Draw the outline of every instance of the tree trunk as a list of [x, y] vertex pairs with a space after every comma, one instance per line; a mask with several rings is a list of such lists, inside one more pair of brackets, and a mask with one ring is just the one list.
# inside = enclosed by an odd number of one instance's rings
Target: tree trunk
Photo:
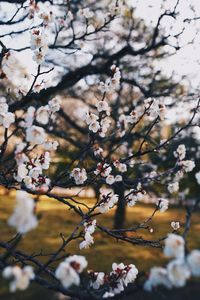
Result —
[[119, 199], [117, 205], [116, 212], [115, 210], [114, 225], [114, 229], [119, 229], [123, 228], [125, 223], [126, 209], [126, 204], [124, 200], [124, 189], [122, 185], [121, 184], [117, 184], [114, 188], [114, 193], [119, 195]]

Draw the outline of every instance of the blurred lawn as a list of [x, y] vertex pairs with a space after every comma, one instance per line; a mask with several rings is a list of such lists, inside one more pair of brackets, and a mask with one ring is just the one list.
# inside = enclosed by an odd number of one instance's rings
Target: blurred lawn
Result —
[[[162, 254], [162, 250], [147, 247], [135, 246], [121, 241], [117, 241], [98, 231], [94, 234], [95, 244], [89, 249], [79, 251], [78, 247], [80, 240], [73, 241], [66, 249], [66, 253], [77, 254], [81, 254], [86, 256], [88, 260], [90, 269], [101, 271], [109, 271], [113, 262], [133, 263], [138, 267], [140, 271], [147, 271], [151, 266], [164, 264], [166, 260]], [[77, 223], [80, 219], [73, 211], [67, 209], [65, 205], [47, 197], [42, 197], [37, 205], [37, 213], [41, 218], [37, 229], [32, 231], [26, 235], [20, 243], [18, 249], [28, 252], [29, 254], [42, 251], [48, 253], [54, 252], [61, 243], [60, 233], [67, 237], [72, 231]], [[142, 236], [153, 240], [164, 236], [171, 231], [170, 221], [179, 221], [183, 228], [185, 217], [185, 213], [183, 209], [179, 208], [171, 207], [167, 212], [163, 213], [158, 212], [151, 223], [153, 230], [153, 234], [142, 230], [137, 233], [133, 233], [133, 236]], [[10, 240], [15, 233], [15, 230], [7, 225], [7, 218], [12, 212], [15, 202], [15, 195], [13, 191], [10, 195], [0, 195], [0, 240]], [[140, 223], [150, 216], [154, 209], [153, 205], [143, 204], [137, 204], [134, 207], [127, 210], [126, 222], [126, 226], [130, 226]], [[18, 300], [32, 299], [40, 299], [39, 295], [45, 295], [39, 288], [33, 288], [24, 293], [18, 293], [13, 296], [7, 296], [8, 289], [1, 283], [0, 295], [0, 299]], [[193, 215], [191, 230], [188, 240], [188, 245], [189, 249], [200, 248], [200, 235], [198, 234], [200, 227], [200, 212]], [[110, 212], [97, 217], [98, 223], [112, 229], [114, 209]], [[94, 200], [88, 199], [84, 199], [85, 203], [91, 205]], [[47, 291], [45, 299], [54, 300]], [[47, 261], [48, 257], [42, 259]]]

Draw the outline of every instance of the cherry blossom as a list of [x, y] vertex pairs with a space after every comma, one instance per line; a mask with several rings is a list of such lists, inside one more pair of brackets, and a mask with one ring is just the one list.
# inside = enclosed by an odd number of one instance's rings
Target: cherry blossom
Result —
[[32, 281], [35, 277], [33, 270], [34, 269], [30, 266], [26, 266], [23, 268], [18, 267], [20, 266], [7, 266], [3, 271], [2, 276], [7, 279], [11, 279], [10, 286], [10, 290], [11, 292], [15, 292], [17, 289], [22, 290], [24, 290], [28, 288], [31, 279]]
[[61, 262], [57, 268], [55, 274], [56, 278], [59, 279], [64, 287], [64, 288], [68, 288], [72, 285], [77, 285], [77, 287], [80, 283], [80, 278], [78, 273], [71, 264], [71, 263], [65, 260], [66, 261]]
[[34, 126], [32, 126], [28, 128], [27, 127], [26, 134], [26, 139], [29, 143], [30, 142], [37, 144], [43, 144], [45, 142], [46, 136], [44, 129], [41, 127], [33, 125]]
[[16, 195], [16, 199], [17, 203], [13, 213], [8, 220], [8, 224], [16, 228], [17, 232], [24, 234], [36, 228], [38, 224], [38, 221], [34, 213], [35, 205], [34, 201], [26, 192], [22, 191], [17, 191]]
[[79, 185], [84, 183], [87, 179], [87, 174], [85, 169], [84, 168], [82, 169], [78, 168], [74, 168], [71, 173], [70, 176], [74, 178], [76, 184]]
[[190, 269], [193, 276], [200, 276], [200, 251], [198, 250], [193, 250], [187, 257], [187, 262], [188, 264]]
[[184, 261], [180, 259], [178, 259], [171, 261], [167, 266], [167, 272], [169, 280], [172, 282], [173, 286], [178, 287], [182, 287], [185, 285], [186, 281], [190, 276], [190, 271], [187, 265]]
[[169, 203], [170, 202], [166, 199], [159, 199], [157, 202], [157, 204], [159, 208], [160, 212], [164, 212], [168, 209]]
[[185, 244], [184, 240], [181, 236], [171, 233], [170, 233], [166, 239], [165, 242], [164, 250], [164, 254], [168, 257], [183, 258], [184, 256], [184, 248]]
[[180, 223], [178, 222], [172, 221], [171, 224], [171, 228], [172, 226], [173, 230], [178, 230], [180, 227]]

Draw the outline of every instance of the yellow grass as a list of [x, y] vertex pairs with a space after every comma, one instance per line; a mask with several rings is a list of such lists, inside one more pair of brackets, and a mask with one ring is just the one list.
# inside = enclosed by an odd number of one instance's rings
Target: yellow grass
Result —
[[[135, 263], [141, 271], [146, 271], [153, 265], [163, 264], [166, 260], [162, 254], [162, 250], [141, 246], [137, 246], [113, 239], [101, 232], [97, 230], [94, 235], [95, 243], [90, 249], [83, 250], [79, 250], [79, 246], [80, 240], [73, 241], [66, 249], [66, 253], [81, 254], [86, 256], [89, 262], [89, 268], [101, 271], [109, 271], [113, 262]], [[67, 209], [65, 205], [47, 197], [42, 197], [37, 206], [37, 213], [40, 217], [39, 225], [37, 229], [32, 231], [26, 235], [20, 243], [18, 248], [29, 253], [38, 252], [42, 249], [46, 253], [50, 253], [56, 250], [61, 243], [60, 232], [66, 237], [72, 232], [80, 218], [72, 211]], [[180, 221], [183, 227], [185, 216], [184, 210], [172, 207], [167, 212], [163, 213], [158, 212], [150, 226], [155, 230], [151, 233], [142, 230], [132, 235], [137, 236], [142, 236], [153, 240], [164, 236], [171, 231], [170, 225], [171, 221]], [[1, 240], [10, 240], [15, 233], [15, 230], [7, 225], [7, 218], [12, 212], [15, 202], [15, 196], [13, 191], [10, 195], [4, 195], [0, 196], [0, 224]], [[142, 204], [139, 204], [127, 210], [126, 222], [126, 226], [131, 226], [143, 221], [150, 216], [154, 209], [153, 205]], [[189, 248], [191, 249], [200, 247], [200, 235], [198, 234], [200, 227], [200, 216], [198, 212], [193, 216], [192, 223], [191, 234], [189, 235], [188, 244]], [[110, 213], [106, 213], [97, 218], [98, 224], [112, 228], [113, 221], [114, 209], [112, 209]], [[86, 204], [91, 204], [92, 200], [85, 199]], [[44, 260], [49, 258], [43, 258]]]

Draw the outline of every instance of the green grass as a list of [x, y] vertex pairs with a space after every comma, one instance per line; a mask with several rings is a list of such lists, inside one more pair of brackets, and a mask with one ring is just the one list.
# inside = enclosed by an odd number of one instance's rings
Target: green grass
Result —
[[[101, 232], [98, 231], [94, 234], [95, 244], [89, 249], [79, 251], [79, 246], [80, 240], [73, 241], [66, 249], [66, 253], [77, 254], [81, 254], [86, 256], [88, 260], [90, 269], [101, 271], [109, 271], [113, 262], [133, 263], [138, 267], [140, 271], [147, 271], [152, 265], [162, 265], [167, 261], [160, 249], [138, 246], [119, 241], [109, 237]], [[42, 251], [48, 253], [54, 252], [61, 243], [60, 233], [67, 237], [72, 231], [77, 223], [80, 219], [72, 210], [68, 210], [65, 205], [47, 197], [42, 197], [37, 205], [37, 212], [40, 216], [40, 220], [38, 228], [32, 231], [25, 236], [20, 243], [18, 249], [30, 253]], [[185, 218], [185, 213], [183, 209], [171, 207], [167, 212], [163, 213], [157, 212], [150, 226], [155, 230], [151, 233], [142, 230], [131, 235], [136, 237], [141, 236], [153, 240], [164, 236], [171, 231], [170, 221], [179, 221], [183, 227], [179, 230], [182, 232]], [[9, 240], [14, 236], [15, 230], [7, 225], [7, 218], [12, 212], [15, 202], [15, 195], [13, 191], [11, 194], [0, 196], [0, 224], [1, 240]], [[126, 221], [126, 226], [131, 226], [140, 223], [150, 216], [154, 209], [154, 205], [139, 204], [127, 210]], [[188, 239], [188, 245], [189, 249], [200, 248], [200, 235], [198, 234], [200, 227], [200, 215], [199, 212], [193, 215], [191, 233]], [[98, 224], [112, 228], [113, 222], [114, 209], [110, 212], [97, 217]], [[27, 294], [26, 298], [4, 298], [11, 300], [15, 299], [19, 300], [23, 299], [40, 299], [36, 295], [32, 298], [31, 294]], [[6, 294], [7, 285], [0, 290], [0, 300], [1, 298], [1, 293]], [[93, 200], [84, 199], [90, 205]], [[31, 289], [26, 292], [31, 293]], [[47, 257], [42, 260], [47, 260]]]

